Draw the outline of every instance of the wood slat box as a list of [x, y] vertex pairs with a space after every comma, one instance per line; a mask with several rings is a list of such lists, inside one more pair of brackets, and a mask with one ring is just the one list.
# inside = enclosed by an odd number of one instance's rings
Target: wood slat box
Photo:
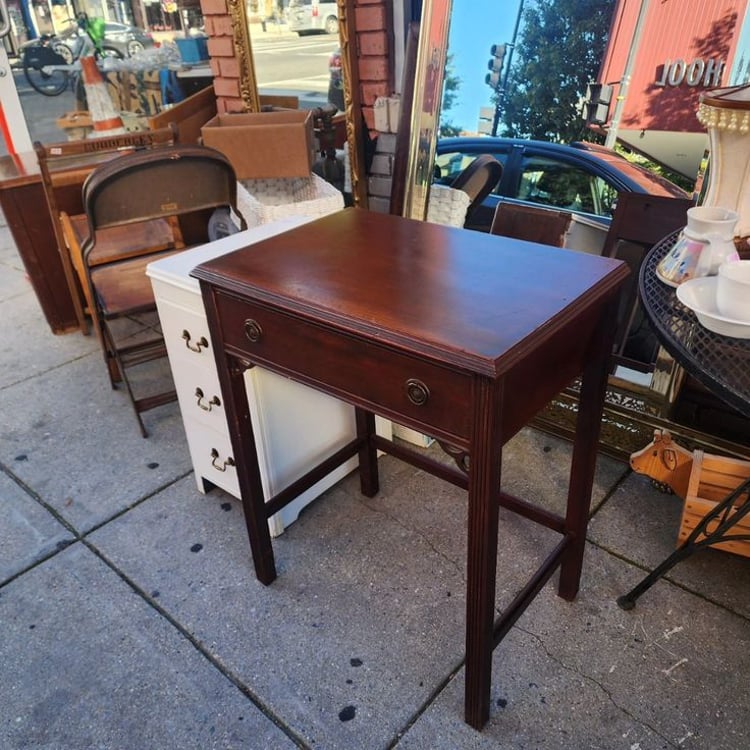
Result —
[[[750, 476], [750, 462], [705, 453], [696, 449], [693, 454], [693, 463], [678, 536], [678, 544], [682, 543], [707, 513], [711, 511], [720, 502]], [[750, 540], [720, 542], [712, 547], [744, 556], [750, 558]], [[733, 528], [731, 534], [750, 534], [750, 514]], [[709, 533], [714, 529], [708, 528]]]

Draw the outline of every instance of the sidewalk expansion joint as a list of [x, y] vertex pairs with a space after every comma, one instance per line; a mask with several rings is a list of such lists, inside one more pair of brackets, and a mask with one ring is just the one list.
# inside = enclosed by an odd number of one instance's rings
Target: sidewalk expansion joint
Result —
[[225, 665], [204, 646], [199, 639], [188, 630], [172, 615], [113, 562], [91, 542], [87, 538], [80, 541], [97, 557], [106, 565], [147, 604], [163, 618], [182, 636], [221, 674], [232, 684], [268, 719], [276, 726], [301, 750], [314, 750], [309, 744], [290, 727], [245, 684], [240, 677]]

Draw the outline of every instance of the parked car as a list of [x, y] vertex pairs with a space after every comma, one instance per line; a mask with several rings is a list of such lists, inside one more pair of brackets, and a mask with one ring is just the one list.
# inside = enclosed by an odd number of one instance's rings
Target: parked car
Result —
[[330, 55], [328, 64], [329, 68], [328, 102], [334, 104], [340, 112], [345, 110], [343, 79], [341, 54], [341, 50], [339, 47]]
[[480, 154], [490, 154], [503, 164], [503, 172], [500, 182], [470, 218], [468, 228], [489, 231], [497, 205], [502, 200], [546, 206], [568, 210], [609, 225], [616, 204], [618, 192], [623, 191], [684, 198], [687, 193], [666, 179], [630, 162], [612, 150], [595, 144], [575, 143], [569, 145], [547, 142], [496, 137], [456, 137], [439, 140], [437, 145], [434, 182], [447, 185]]
[[[117, 50], [125, 57], [132, 57], [146, 48], [155, 46], [155, 42], [151, 34], [137, 27], [121, 23], [107, 21], [104, 27], [104, 44]], [[59, 39], [75, 53], [79, 40], [80, 29], [72, 25], [70, 29], [59, 34]]]
[[290, 0], [286, 13], [287, 22], [289, 30], [296, 32], [301, 36], [315, 33], [338, 34], [338, 6], [336, 2], [327, 2], [323, 0]]

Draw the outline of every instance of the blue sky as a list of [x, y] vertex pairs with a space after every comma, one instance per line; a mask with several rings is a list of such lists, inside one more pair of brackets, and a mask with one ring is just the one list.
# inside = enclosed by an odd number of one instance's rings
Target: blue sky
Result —
[[492, 105], [490, 99], [493, 90], [484, 82], [492, 44], [509, 43], [512, 39], [520, 0], [453, 0], [451, 22], [449, 32], [449, 52], [453, 57], [453, 69], [461, 81], [456, 105], [443, 114], [443, 119], [459, 127], [474, 132], [477, 128], [479, 108]]

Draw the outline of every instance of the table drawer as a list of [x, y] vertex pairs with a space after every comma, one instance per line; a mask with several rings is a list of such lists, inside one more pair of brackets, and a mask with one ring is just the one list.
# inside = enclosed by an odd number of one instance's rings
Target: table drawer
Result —
[[340, 395], [384, 415], [412, 419], [430, 434], [430, 427], [437, 435], [468, 437], [471, 418], [470, 399], [471, 374], [455, 371], [362, 339], [318, 325], [304, 322], [263, 306], [245, 302], [224, 294], [217, 294], [216, 301], [226, 344], [238, 353], [246, 354], [253, 362], [268, 365], [270, 369], [278, 368], [313, 385], [323, 385]]

